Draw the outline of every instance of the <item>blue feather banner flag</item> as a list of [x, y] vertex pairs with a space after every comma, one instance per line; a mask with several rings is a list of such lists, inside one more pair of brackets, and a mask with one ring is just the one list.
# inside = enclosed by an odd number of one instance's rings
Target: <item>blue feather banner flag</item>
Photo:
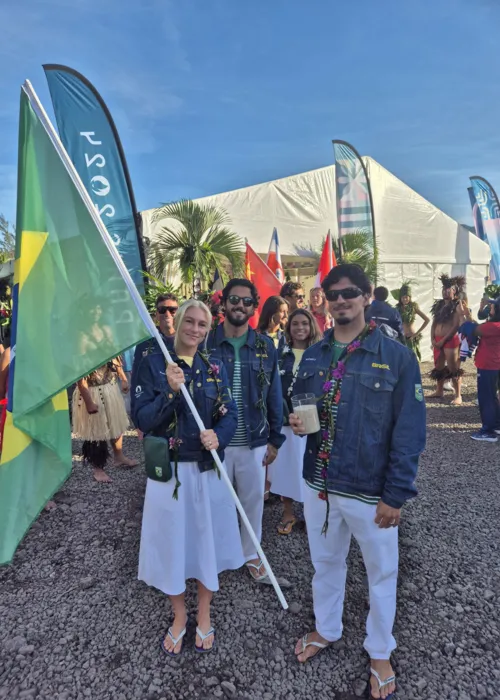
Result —
[[350, 233], [362, 231], [371, 235], [374, 249], [376, 245], [372, 198], [368, 174], [360, 156], [354, 147], [344, 141], [334, 140], [333, 144], [335, 159], [335, 181], [339, 239], [341, 244], [342, 237]]

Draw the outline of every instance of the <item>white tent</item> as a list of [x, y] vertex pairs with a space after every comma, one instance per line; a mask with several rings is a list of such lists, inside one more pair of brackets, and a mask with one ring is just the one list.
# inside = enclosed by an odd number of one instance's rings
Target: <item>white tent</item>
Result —
[[[441, 287], [438, 277], [443, 272], [451, 275], [464, 274], [467, 278], [467, 290], [470, 307], [477, 309], [488, 273], [490, 254], [488, 246], [465, 228], [423, 198], [371, 158], [364, 158], [371, 184], [380, 264], [380, 283], [391, 289], [399, 287], [402, 279], [415, 279], [414, 298], [427, 314], [434, 299], [441, 297]], [[199, 203], [209, 203], [225, 209], [231, 218], [232, 226], [260, 255], [267, 253], [273, 228], [277, 226], [282, 254], [295, 253], [294, 245], [312, 244], [317, 247], [329, 229], [337, 236], [337, 223], [335, 197], [335, 165], [320, 169], [200, 199]], [[151, 223], [153, 209], [142, 213], [144, 235], [153, 242], [159, 225]], [[430, 344], [428, 334], [421, 347], [424, 359], [431, 359]]]

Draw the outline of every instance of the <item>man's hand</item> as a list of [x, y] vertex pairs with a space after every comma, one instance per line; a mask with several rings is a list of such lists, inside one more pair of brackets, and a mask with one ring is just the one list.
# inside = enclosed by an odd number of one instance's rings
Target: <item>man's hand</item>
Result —
[[434, 339], [433, 342], [433, 347], [437, 349], [442, 349], [445, 343], [445, 339], [442, 340], [438, 342], [437, 343]]
[[295, 414], [291, 413], [289, 416], [289, 423], [292, 430], [295, 435], [304, 435], [304, 425], [301, 419]]
[[392, 508], [384, 503], [381, 499], [377, 505], [375, 523], [378, 524], [379, 528], [386, 529], [390, 527], [396, 527], [400, 524], [401, 509]]
[[263, 459], [262, 466], [266, 467], [273, 463], [276, 458], [278, 453], [278, 449], [274, 446], [268, 443], [266, 452]]

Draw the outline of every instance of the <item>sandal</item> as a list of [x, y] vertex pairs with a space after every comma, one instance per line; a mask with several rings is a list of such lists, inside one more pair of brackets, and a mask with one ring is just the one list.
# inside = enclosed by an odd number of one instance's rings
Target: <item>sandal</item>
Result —
[[[272, 585], [269, 577], [267, 573], [259, 574], [259, 570], [263, 567], [263, 563], [260, 559], [257, 565], [249, 562], [246, 563], [246, 567], [250, 570], [250, 574], [252, 578], [255, 582], [268, 585]], [[252, 573], [252, 570], [255, 570], [256, 574]]]
[[305, 652], [306, 648], [310, 646], [317, 647], [318, 651], [305, 659], [307, 660], [298, 663], [305, 663], [309, 660], [316, 657], [321, 652], [332, 644], [331, 642], [324, 643], [315, 641], [308, 641], [309, 635], [308, 633], [302, 637], [301, 641], [302, 645], [301, 651], [296, 655], [297, 657]]
[[[214, 650], [215, 646], [215, 631], [213, 627], [210, 627], [209, 631], [204, 635], [201, 630], [198, 626], [196, 629], [196, 633], [200, 638], [202, 642], [202, 646], [197, 646], [195, 640], [195, 651], [198, 653], [208, 653]], [[213, 643], [211, 647], [207, 649], [203, 647], [203, 643], [209, 636], [213, 635], [214, 639]]]
[[287, 535], [291, 533], [293, 528], [298, 522], [295, 517], [290, 520], [286, 521], [281, 521], [278, 526], [277, 530], [280, 535]]
[[173, 644], [174, 650], [178, 643], [182, 640], [186, 633], [186, 627], [182, 630], [177, 638], [174, 638], [171, 626], [167, 632], [167, 633], [161, 642], [161, 647], [165, 654], [171, 657], [178, 657], [182, 652], [183, 646], [182, 644], [180, 650], [176, 653], [177, 652], [167, 650], [165, 646], [165, 641], [166, 637], [169, 637]]
[[[383, 688], [392, 683], [395, 682], [396, 678], [394, 674], [383, 681], [380, 676], [374, 668], [370, 668], [370, 672], [375, 678], [377, 680], [379, 693]], [[380, 700], [373, 697], [371, 690], [371, 685], [369, 682], [368, 687], [368, 698], [371, 700]], [[384, 700], [390, 700], [393, 696], [395, 691], [389, 694]]]

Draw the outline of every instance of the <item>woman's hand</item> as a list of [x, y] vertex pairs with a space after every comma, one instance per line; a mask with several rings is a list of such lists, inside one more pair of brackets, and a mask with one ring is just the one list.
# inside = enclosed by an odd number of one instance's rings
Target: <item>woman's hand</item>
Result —
[[86, 404], [86, 408], [89, 415], [97, 414], [99, 409], [97, 404], [89, 400]]
[[169, 385], [174, 392], [179, 393], [181, 385], [185, 383], [185, 378], [183, 370], [175, 363], [167, 365], [166, 373], [166, 377]]
[[125, 379], [121, 379], [121, 390], [123, 394], [127, 394], [129, 391], [129, 386], [128, 381], [125, 377]]
[[201, 431], [200, 436], [201, 441], [204, 448], [209, 451], [213, 449], [217, 450], [219, 446], [219, 442], [216, 434], [214, 430], [210, 429]]

